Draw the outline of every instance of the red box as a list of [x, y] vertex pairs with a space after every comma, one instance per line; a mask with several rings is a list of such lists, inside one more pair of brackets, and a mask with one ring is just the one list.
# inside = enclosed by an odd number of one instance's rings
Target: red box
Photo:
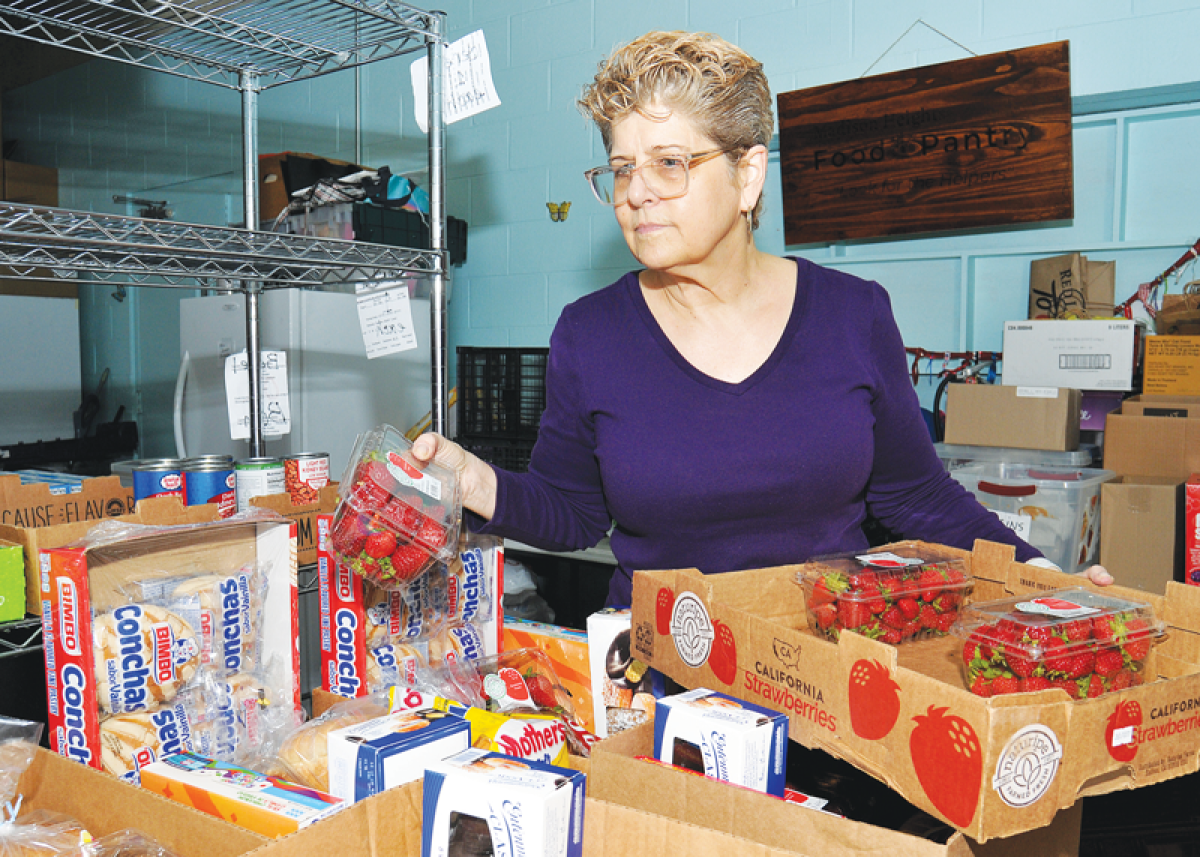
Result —
[[283, 520], [225, 521], [166, 528], [150, 535], [91, 546], [72, 546], [43, 550], [39, 556], [50, 747], [64, 756], [102, 770], [99, 704], [93, 645], [93, 611], [128, 601], [121, 588], [162, 573], [161, 569], [220, 569], [252, 561], [264, 567], [268, 585], [262, 612], [262, 663], [268, 665], [264, 679], [298, 710], [300, 705], [298, 626], [296, 574], [296, 523]]
[[446, 566], [431, 569], [406, 588], [407, 600], [399, 589], [384, 590], [367, 583], [330, 550], [329, 535], [334, 515], [316, 515], [322, 689], [338, 696], [350, 698], [364, 695], [395, 683], [423, 663], [444, 656], [446, 624], [467, 626], [468, 643], [463, 652], [465, 657], [474, 645], [476, 658], [499, 653], [502, 633], [503, 549], [500, 539], [461, 533], [456, 558]]
[[1184, 580], [1187, 584], [1200, 585], [1200, 474], [1192, 474], [1185, 484], [1184, 533], [1185, 537]]

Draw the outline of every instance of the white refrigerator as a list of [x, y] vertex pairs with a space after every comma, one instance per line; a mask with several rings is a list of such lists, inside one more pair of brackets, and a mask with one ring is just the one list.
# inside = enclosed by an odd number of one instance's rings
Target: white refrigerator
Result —
[[[264, 292], [260, 299], [260, 338], [262, 350], [283, 350], [287, 356], [291, 433], [283, 436], [264, 435], [266, 456], [278, 457], [305, 452], [329, 453], [331, 480], [340, 480], [358, 434], [385, 422], [405, 433], [431, 410], [430, 303], [427, 297], [410, 299], [417, 348], [368, 361], [360, 327], [356, 299], [354, 294], [285, 289]], [[177, 456], [231, 453], [236, 459], [249, 456], [248, 441], [231, 439], [225, 384], [224, 357], [245, 350], [246, 329], [244, 296], [233, 294], [184, 299], [180, 303], [181, 363], [175, 398]]]

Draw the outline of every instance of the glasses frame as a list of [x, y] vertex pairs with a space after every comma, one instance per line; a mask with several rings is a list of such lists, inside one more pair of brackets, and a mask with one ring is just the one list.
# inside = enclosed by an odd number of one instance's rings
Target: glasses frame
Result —
[[614, 174], [619, 170], [629, 169], [629, 180], [642, 169], [664, 159], [685, 159], [684, 185], [681, 192], [667, 195], [654, 193], [657, 199], [674, 199], [686, 195], [690, 187], [690, 175], [693, 167], [735, 150], [736, 149], [718, 149], [696, 153], [685, 153], [661, 155], [645, 162], [640, 166], [629, 168], [629, 164], [618, 167], [606, 165], [586, 170], [584, 175], [595, 197], [601, 204], [611, 207], [615, 207], [625, 202], [627, 198], [617, 201], [608, 201], [603, 198], [596, 183], [596, 178], [606, 174]]

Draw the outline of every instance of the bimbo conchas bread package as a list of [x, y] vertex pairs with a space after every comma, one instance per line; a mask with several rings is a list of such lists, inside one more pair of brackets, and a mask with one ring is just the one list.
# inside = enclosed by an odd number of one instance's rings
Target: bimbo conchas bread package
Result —
[[[1194, 701], [1200, 697], [1200, 588], [1170, 583], [1165, 597], [1112, 585], [1099, 591], [1116, 598], [1145, 602], [1166, 625], [1165, 635], [1139, 664], [1144, 682], [1092, 698], [1074, 698], [1058, 687], [985, 697], [971, 693], [963, 678], [963, 640], [948, 634], [895, 647], [858, 633], [844, 633], [834, 642], [808, 628], [804, 591], [796, 582], [800, 565], [705, 576], [695, 570], [645, 571], [635, 573], [632, 628], [636, 656], [686, 687], [710, 687], [789, 715], [789, 737], [804, 746], [825, 750], [882, 780], [918, 807], [953, 825], [979, 842], [1041, 828], [1082, 797], [1151, 784], [1200, 769], [1200, 717], [1195, 716]], [[961, 551], [975, 582], [973, 602], [1080, 585], [1080, 578], [1013, 562], [1013, 548], [979, 540], [972, 551]]]
[[493, 537], [462, 534], [454, 562], [433, 567], [405, 586], [385, 589], [368, 582], [356, 574], [329, 549], [330, 515], [317, 515], [317, 562], [320, 597], [320, 638], [322, 689], [343, 697], [361, 696], [397, 684], [410, 683], [417, 669], [457, 658], [477, 659], [499, 652], [502, 626], [503, 542]]
[[422, 857], [461, 857], [490, 854], [529, 857], [581, 857], [583, 850], [584, 800], [584, 775], [578, 771], [483, 750], [471, 749], [427, 767], [424, 779]]
[[255, 517], [173, 527], [142, 527], [122, 523], [98, 525], [87, 542], [43, 551], [40, 557], [50, 745], [61, 754], [136, 782], [138, 769], [162, 756], [191, 751], [239, 763], [259, 752], [265, 739], [296, 719], [300, 701], [294, 523], [261, 513]]

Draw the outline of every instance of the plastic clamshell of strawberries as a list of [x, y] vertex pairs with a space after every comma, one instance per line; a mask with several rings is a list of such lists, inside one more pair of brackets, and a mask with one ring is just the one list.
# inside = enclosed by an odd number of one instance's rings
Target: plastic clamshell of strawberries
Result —
[[392, 426], [383, 425], [360, 436], [339, 487], [340, 502], [335, 512], [331, 535], [332, 550], [364, 577], [389, 586], [411, 580], [439, 561], [452, 561], [458, 539], [461, 505], [457, 476], [452, 470], [432, 462], [418, 470], [411, 455], [411, 442]]
[[922, 546], [900, 543], [880, 550], [850, 552], [814, 558], [797, 572], [797, 583], [804, 587], [809, 628], [836, 639], [841, 630], [849, 629], [893, 645], [946, 634], [959, 617], [959, 608], [975, 582], [960, 556]]
[[1152, 606], [1144, 602], [1119, 598], [1077, 586], [1040, 593], [1033, 593], [966, 605], [951, 632], [963, 641], [961, 662], [966, 686], [979, 696], [1060, 688], [1076, 699], [1092, 698], [1154, 679], [1145, 674], [1144, 663], [1153, 645], [1165, 634], [1166, 623], [1156, 618]]

